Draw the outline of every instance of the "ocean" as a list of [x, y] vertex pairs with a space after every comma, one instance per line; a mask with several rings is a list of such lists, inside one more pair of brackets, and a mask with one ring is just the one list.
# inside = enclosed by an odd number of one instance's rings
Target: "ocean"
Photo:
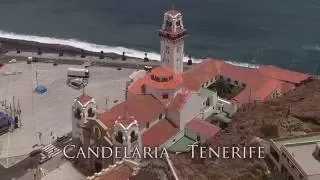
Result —
[[185, 39], [185, 54], [198, 59], [209, 57], [217, 59], [223, 59], [240, 63], [259, 64], [269, 64], [309, 73], [315, 73], [320, 60], [320, 0], [314, 0], [175, 0], [167, 1], [133, 0], [0, 0], [0, 37], [16, 39], [31, 40], [46, 43], [55, 43], [69, 45], [92, 51], [100, 51], [120, 53], [124, 51], [129, 55], [136, 57], [144, 57], [144, 52], [148, 52], [150, 59], [159, 59], [159, 43], [158, 30], [162, 22], [163, 13], [174, 6], [176, 10], [181, 10], [184, 16], [184, 24], [188, 31], [188, 35]]

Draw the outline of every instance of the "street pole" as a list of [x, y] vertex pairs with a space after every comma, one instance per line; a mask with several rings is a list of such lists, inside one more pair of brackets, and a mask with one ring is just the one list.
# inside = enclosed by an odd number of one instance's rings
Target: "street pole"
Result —
[[21, 110], [19, 100], [18, 98], [18, 115], [20, 127], [22, 127], [21, 114]]

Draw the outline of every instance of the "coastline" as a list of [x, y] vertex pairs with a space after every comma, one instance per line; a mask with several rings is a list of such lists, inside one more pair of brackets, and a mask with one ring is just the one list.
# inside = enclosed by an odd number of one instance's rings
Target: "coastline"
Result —
[[[1, 44], [0, 49], [2, 49], [5, 51], [16, 51], [17, 48], [21, 50], [21, 51], [32, 52], [37, 52], [38, 48], [40, 48], [43, 54], [44, 53], [56, 53], [58, 54], [60, 50], [65, 54], [74, 55], [78, 55], [81, 53], [81, 49], [79, 48], [74, 47], [66, 45], [58, 44], [48, 44], [31, 41], [21, 40], [15, 39], [1, 38], [0, 36], [0, 42]], [[108, 57], [112, 59], [117, 59], [122, 57], [121, 55], [114, 53], [112, 53], [104, 52], [105, 57]], [[89, 56], [97, 56], [97, 58], [100, 54], [100, 52], [95, 52], [84, 50], [85, 54]]]
[[[75, 64], [79, 65], [84, 64], [84, 61], [91, 60], [93, 66], [100, 66], [122, 68], [141, 69], [145, 66], [152, 66], [152, 67], [160, 65], [160, 61], [149, 59], [149, 61], [145, 61], [144, 57], [138, 58], [125, 55], [127, 60], [122, 60], [122, 55], [116, 54], [117, 53], [104, 52], [104, 58], [102, 59], [99, 58], [101, 52], [96, 52], [85, 50], [78, 48], [66, 45], [56, 44], [49, 44], [32, 41], [21, 40], [4, 38], [0, 38], [0, 53], [1, 57], [0, 62], [6, 63], [12, 59], [16, 59], [18, 61], [27, 61], [28, 57], [36, 58], [39, 62], [50, 63], [54, 62], [58, 64]], [[81, 51], [85, 52], [86, 57], [82, 58], [81, 55]], [[41, 49], [42, 54], [40, 55], [37, 54], [38, 49]], [[59, 56], [59, 51], [63, 51], [63, 56]], [[184, 62], [186, 69], [188, 69], [187, 63]], [[16, 53], [18, 48], [22, 52]]]

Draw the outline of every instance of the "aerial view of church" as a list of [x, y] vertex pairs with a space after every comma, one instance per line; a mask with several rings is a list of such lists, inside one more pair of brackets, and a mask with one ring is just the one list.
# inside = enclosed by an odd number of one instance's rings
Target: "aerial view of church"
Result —
[[[93, 97], [85, 93], [76, 98], [72, 108], [72, 134], [73, 142], [81, 147], [97, 147], [102, 146], [136, 148], [155, 146], [168, 149], [173, 152], [187, 151], [189, 145], [198, 141], [202, 143], [208, 142], [213, 143], [218, 140], [219, 132], [225, 128], [231, 120], [232, 115], [239, 109], [243, 108], [246, 104], [276, 98], [311, 79], [309, 75], [282, 69], [277, 67], [265, 65], [257, 67], [244, 67], [232, 64], [221, 60], [205, 59], [200, 63], [191, 65], [184, 65], [183, 61], [184, 55], [184, 38], [187, 33], [181, 12], [173, 9], [164, 13], [162, 29], [158, 32], [161, 39], [161, 65], [149, 70], [138, 70], [131, 74], [125, 88], [125, 100], [102, 113], [97, 113], [97, 106]], [[98, 172], [120, 160], [100, 159], [89, 159], [94, 172]], [[137, 158], [131, 161], [140, 162]], [[132, 151], [127, 151], [129, 156]]]
[[[320, 49], [317, 43], [319, 27], [315, 21], [319, 20], [311, 9], [320, 3], [313, 2], [308, 11], [297, 11], [303, 1], [270, 2], [260, 1], [255, 4], [251, 1], [205, 1], [201, 2], [185, 1], [177, 4], [182, 11], [172, 8], [167, 10], [169, 2], [130, 1], [126, 2], [60, 1], [0, 3], [0, 19], [4, 28], [0, 28], [0, 180], [50, 180], [54, 179], [80, 180], [227, 180], [320, 180]], [[54, 24], [50, 21], [58, 20], [60, 24]], [[270, 5], [277, 4], [277, 9]]]

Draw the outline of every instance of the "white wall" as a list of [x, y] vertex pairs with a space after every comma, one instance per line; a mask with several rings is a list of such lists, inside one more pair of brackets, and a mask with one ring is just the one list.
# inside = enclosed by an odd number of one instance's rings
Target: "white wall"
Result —
[[215, 76], [212, 76], [211, 79], [206, 82], [202, 84], [202, 87], [206, 88], [213, 84], [216, 80], [215, 81]]
[[177, 112], [168, 110], [167, 113], [167, 119], [168, 119], [173, 123], [180, 129], [181, 129], [180, 126], [180, 112]]
[[196, 93], [192, 93], [190, 97], [187, 99], [186, 103], [183, 107], [181, 111], [180, 128], [180, 129], [185, 127], [186, 123], [187, 123], [195, 117], [200, 113], [200, 108], [202, 107], [202, 103], [203, 101], [201, 97]]
[[161, 90], [163, 89], [158, 90], [152, 87], [148, 86], [146, 86], [145, 89], [146, 90], [145, 93], [147, 94], [151, 94], [155, 97], [160, 100], [163, 100], [162, 95], [166, 93], [168, 93], [169, 96], [168, 99], [173, 99], [174, 96], [178, 90], [174, 89], [165, 89]]
[[[167, 67], [171, 67], [176, 73], [180, 73], [183, 72], [183, 67], [184, 47], [184, 40], [182, 39], [177, 40], [173, 41], [165, 38], [161, 38], [161, 46], [160, 44], [161, 50], [161, 58], [162, 64], [166, 66]], [[168, 46], [168, 50], [167, 48]]]
[[233, 115], [236, 111], [236, 109], [232, 103], [231, 102], [221, 98], [218, 98], [218, 101], [222, 103], [223, 111], [229, 114], [229, 115]]

